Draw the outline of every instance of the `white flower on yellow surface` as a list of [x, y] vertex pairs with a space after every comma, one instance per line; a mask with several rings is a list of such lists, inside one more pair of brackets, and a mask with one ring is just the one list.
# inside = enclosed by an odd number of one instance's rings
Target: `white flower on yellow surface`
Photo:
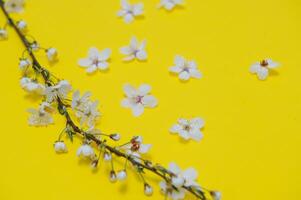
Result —
[[92, 73], [96, 71], [97, 70], [102, 70], [100, 71], [107, 70], [109, 65], [108, 60], [110, 59], [111, 51], [108, 47], [100, 52], [99, 51], [97, 48], [93, 47], [91, 47], [88, 52], [88, 56], [87, 58], [83, 58], [78, 61], [78, 65], [85, 68], [87, 73]]
[[27, 23], [23, 20], [21, 20], [17, 22], [17, 26], [20, 31], [24, 33], [27, 32]]
[[139, 154], [144, 154], [148, 152], [152, 145], [150, 144], [143, 144], [143, 140], [141, 136], [136, 136], [131, 140], [129, 144], [128, 144], [123, 147], [128, 155], [133, 156], [137, 158], [140, 158], [141, 155]]
[[53, 109], [49, 103], [45, 102], [43, 102], [39, 107], [38, 109], [28, 109], [28, 111], [31, 115], [28, 121], [29, 125], [36, 126], [46, 126], [53, 123], [53, 119], [51, 113], [53, 110]]
[[145, 48], [146, 44], [146, 40], [143, 40], [139, 45], [139, 43], [136, 37], [132, 37], [129, 45], [120, 48], [120, 52], [126, 56], [123, 60], [126, 61], [130, 61], [136, 59], [140, 61], [143, 61], [147, 59], [147, 54]]
[[77, 90], [73, 93], [72, 99], [71, 106], [74, 111], [81, 110], [83, 110], [86, 106], [86, 105], [89, 101], [90, 96], [91, 98], [92, 93], [90, 92], [86, 92], [81, 96], [80, 97], [80, 92], [81, 91]]
[[127, 1], [129, 0], [121, 0], [121, 7], [122, 7], [120, 11], [119, 10], [117, 14], [119, 17], [123, 17], [123, 18], [126, 23], [130, 23], [133, 22], [134, 18], [143, 14], [143, 7], [144, 9], [143, 3], [131, 4]]
[[72, 89], [72, 88], [70, 84], [67, 80], [62, 80], [56, 85], [48, 87], [46, 87], [45, 92], [46, 98], [48, 102], [51, 102], [58, 98], [60, 98], [62, 100], [66, 98], [68, 94]]
[[132, 86], [130, 84], [126, 84], [123, 89], [125, 93], [126, 97], [126, 98], [122, 100], [121, 104], [123, 107], [132, 109], [132, 112], [135, 117], [140, 116], [144, 111], [144, 107], [153, 108], [157, 106], [157, 100], [154, 96], [150, 95], [149, 94], [151, 90], [150, 86], [146, 84], [142, 84], [138, 89], [136, 89]]
[[5, 6], [5, 10], [10, 13], [14, 13], [12, 12], [18, 13], [22, 12], [24, 7], [25, 1], [23, 0], [6, 0], [4, 6]]
[[50, 62], [54, 62], [58, 60], [58, 53], [56, 48], [51, 47], [51, 48], [46, 49], [46, 53], [47, 57]]
[[28, 68], [30, 66], [31, 66], [32, 63], [30, 59], [26, 58], [21, 58], [19, 62], [19, 66], [20, 70], [24, 70]]
[[84, 108], [84, 109], [79, 112], [78, 113], [78, 117], [80, 121], [81, 126], [82, 125], [86, 124], [88, 127], [92, 127], [95, 126], [96, 122], [100, 115], [100, 112], [99, 112], [97, 107], [99, 103], [98, 101], [94, 101], [94, 102], [89, 101]]
[[62, 141], [56, 141], [54, 144], [54, 148], [56, 153], [66, 153], [68, 151], [67, 148], [66, 144]]
[[20, 84], [22, 88], [28, 92], [30, 92], [42, 95], [45, 93], [45, 86], [39, 83], [38, 82], [27, 77], [23, 77], [20, 81]]
[[82, 147], [81, 145], [77, 151], [77, 156], [83, 158], [93, 159], [95, 156], [95, 154], [93, 148], [88, 144], [83, 144]]
[[8, 38], [8, 34], [6, 29], [4, 29], [0, 28], [0, 40], [4, 40]]
[[268, 77], [269, 73], [270, 70], [275, 68], [279, 66], [279, 64], [270, 59], [265, 59], [259, 62], [254, 63], [250, 68], [250, 72], [254, 74], [257, 74], [258, 79], [263, 80], [264, 80]]
[[186, 140], [191, 139], [195, 139], [193, 140], [200, 141], [203, 137], [203, 135], [200, 129], [203, 128], [204, 124], [204, 120], [200, 118], [196, 117], [197, 118], [189, 119], [184, 119], [182, 118], [178, 119], [178, 123], [174, 125], [170, 128], [170, 132], [172, 133], [176, 133], [180, 136]]
[[[185, 192], [182, 187], [184, 186], [187, 187], [199, 187], [198, 183], [196, 182], [197, 176], [198, 175], [195, 169], [191, 168], [191, 167], [183, 171], [180, 169], [176, 163], [173, 162], [169, 164], [169, 171], [174, 175], [171, 177], [171, 181], [172, 185], [167, 183], [164, 181], [160, 182], [160, 185], [162, 192], [167, 193], [168, 196], [174, 200], [183, 199], [185, 196]], [[173, 189], [172, 186], [177, 187], [178, 191]]]
[[161, 0], [159, 4], [159, 8], [163, 8], [162, 7], [169, 11], [170, 11], [175, 8], [175, 7], [183, 4], [183, 0]]
[[118, 172], [117, 175], [117, 179], [123, 181], [121, 180], [125, 180], [127, 178], [127, 174], [125, 170], [122, 170]]
[[201, 79], [202, 75], [199, 70], [195, 61], [187, 61], [184, 57], [180, 56], [177, 55], [174, 60], [174, 66], [170, 67], [169, 71], [173, 73], [179, 74], [179, 79], [185, 81], [189, 80], [190, 78], [190, 77], [199, 79], [200, 77]]

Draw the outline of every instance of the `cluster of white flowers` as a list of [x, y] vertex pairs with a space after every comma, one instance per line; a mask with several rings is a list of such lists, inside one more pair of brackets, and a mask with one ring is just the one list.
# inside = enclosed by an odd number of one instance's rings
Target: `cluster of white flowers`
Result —
[[[176, 163], [173, 162], [169, 164], [169, 170], [173, 175], [171, 179], [171, 183], [167, 183], [166, 181], [161, 181], [160, 184], [159, 183], [162, 193], [163, 193], [174, 200], [177, 200], [184, 199], [185, 195], [185, 191], [183, 187], [183, 186], [196, 188], [200, 188], [200, 187], [196, 181], [198, 175], [195, 169], [191, 168], [185, 169], [187, 170], [181, 171], [181, 170]], [[173, 189], [173, 187], [177, 187], [177, 190]]]
[[200, 130], [204, 125], [204, 121], [200, 118], [197, 117], [190, 120], [188, 119], [184, 119], [182, 118], [178, 119], [178, 123], [174, 125], [170, 128], [170, 132], [174, 134], [176, 133], [180, 136], [186, 140], [191, 139], [195, 139], [193, 140], [199, 141], [202, 139], [203, 135], [201, 131]]
[[28, 121], [29, 125], [36, 126], [46, 126], [53, 123], [53, 119], [51, 114], [54, 110], [51, 105], [47, 102], [42, 102], [38, 109], [28, 109], [28, 111], [31, 115]]
[[149, 94], [151, 90], [151, 86], [144, 84], [140, 85], [138, 89], [136, 89], [132, 86], [130, 84], [126, 84], [123, 88], [126, 98], [122, 100], [121, 105], [126, 108], [130, 108], [131, 109], [134, 116], [140, 116], [144, 111], [144, 107], [152, 108], [156, 107], [158, 103], [157, 99], [153, 96]]
[[[144, 154], [148, 152], [152, 145], [150, 144], [143, 144], [143, 141], [142, 136], [135, 136], [130, 142], [130, 143], [122, 147], [126, 150], [126, 152], [129, 156], [133, 156], [135, 158], [140, 158], [141, 155], [139, 154]], [[139, 159], [135, 159], [138, 160], [139, 162]]]
[[27, 77], [23, 77], [20, 81], [20, 84], [23, 89], [29, 92], [30, 92], [36, 93], [42, 95], [45, 93], [45, 86], [36, 81], [31, 79]]

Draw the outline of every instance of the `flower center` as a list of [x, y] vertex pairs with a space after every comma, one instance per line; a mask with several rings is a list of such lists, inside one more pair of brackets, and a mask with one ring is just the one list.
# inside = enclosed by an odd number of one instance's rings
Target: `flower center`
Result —
[[140, 143], [134, 140], [132, 142], [131, 140], [132, 146], [131, 147], [131, 151], [138, 151], [140, 148]]
[[100, 61], [97, 59], [93, 59], [93, 60], [92, 64], [98, 66], [98, 65]]
[[186, 131], [190, 131], [191, 129], [192, 128], [188, 125], [186, 125], [182, 128]]
[[267, 67], [268, 66], [268, 62], [266, 60], [262, 60], [260, 63], [261, 66], [263, 67]]
[[137, 104], [138, 103], [142, 103], [143, 96], [137, 96], [135, 100]]

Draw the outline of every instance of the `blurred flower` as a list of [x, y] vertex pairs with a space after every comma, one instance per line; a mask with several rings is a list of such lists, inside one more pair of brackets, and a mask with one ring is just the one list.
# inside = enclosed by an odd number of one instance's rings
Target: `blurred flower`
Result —
[[120, 48], [120, 52], [127, 56], [122, 60], [129, 61], [136, 59], [142, 61], [146, 60], [147, 58], [147, 54], [145, 50], [146, 42], [146, 40], [144, 40], [139, 44], [136, 37], [132, 37], [129, 45]]
[[72, 89], [71, 85], [70, 84], [67, 80], [62, 80], [56, 85], [48, 87], [46, 87], [45, 93], [47, 101], [50, 102], [51, 102], [57, 98], [60, 98], [62, 100], [66, 98], [68, 94]]
[[0, 40], [4, 40], [8, 38], [8, 34], [6, 30], [7, 29], [4, 29], [0, 28]]
[[30, 66], [31, 66], [32, 63], [30, 59], [26, 58], [21, 58], [19, 62], [19, 68], [22, 70], [24, 70]]
[[37, 41], [35, 41], [31, 43], [30, 46], [31, 50], [34, 51], [38, 51], [40, 48], [40, 46]]
[[83, 144], [82, 147], [81, 145], [77, 151], [77, 156], [84, 158], [87, 158], [92, 159], [96, 156], [95, 155], [93, 148], [88, 144]]
[[150, 95], [149, 95], [151, 88], [149, 85], [145, 84], [140, 85], [140, 86], [137, 90], [129, 84], [125, 84], [123, 89], [125, 93], [126, 97], [126, 98], [122, 100], [121, 105], [126, 108], [131, 108], [134, 116], [140, 116], [144, 111], [144, 107], [154, 108], [157, 104], [157, 100], [154, 96]]
[[29, 125], [36, 126], [46, 126], [53, 123], [53, 119], [51, 115], [51, 113], [53, 110], [53, 109], [49, 103], [45, 102], [43, 102], [39, 107], [38, 109], [28, 109], [28, 112], [31, 113], [31, 116], [30, 116], [28, 121]]
[[24, 33], [27, 32], [27, 23], [23, 20], [21, 20], [17, 22], [17, 26], [20, 31]]
[[194, 118], [190, 120], [181, 118], [179, 120], [178, 118], [178, 123], [172, 126], [170, 130], [171, 133], [177, 133], [183, 138], [186, 140], [187, 140], [191, 138], [197, 141], [201, 140], [203, 136], [201, 131], [200, 130], [204, 125], [204, 121], [200, 118]]
[[54, 148], [57, 153], [66, 153], [67, 152], [67, 148], [65, 143], [62, 141], [58, 141], [54, 143]]
[[117, 175], [117, 179], [120, 180], [125, 180], [127, 176], [127, 174], [125, 170], [122, 170], [118, 172]]
[[110, 181], [113, 183], [117, 181], [117, 176], [115, 171], [113, 170], [111, 170], [110, 173]]
[[183, 0], [161, 0], [160, 5], [159, 3], [159, 8], [164, 7], [162, 8], [166, 8], [165, 9], [170, 11], [171, 10], [177, 6], [183, 4]]
[[6, 0], [4, 6], [5, 6], [5, 10], [10, 13], [17, 12], [15, 13], [19, 13], [23, 11], [24, 5], [25, 4], [24, 0]]
[[80, 120], [80, 124], [82, 125], [86, 124], [88, 127], [92, 127], [95, 126], [96, 121], [100, 115], [100, 114], [97, 107], [99, 103], [98, 101], [94, 101], [94, 102], [89, 101], [81, 112], [78, 112], [78, 117]]
[[105, 161], [111, 161], [112, 157], [112, 155], [108, 152], [104, 152], [104, 156], [103, 157]]
[[20, 81], [20, 84], [23, 89], [29, 92], [32, 92], [38, 94], [43, 95], [45, 91], [45, 86], [27, 77], [23, 77]]
[[153, 194], [153, 189], [149, 184], [145, 183], [144, 186], [144, 191], [145, 195], [150, 196]]
[[46, 53], [47, 57], [50, 62], [54, 62], [58, 60], [58, 53], [56, 48], [48, 48], [47, 50], [46, 48]]
[[174, 60], [174, 62], [175, 66], [170, 67], [169, 71], [173, 73], [179, 74], [179, 78], [184, 81], [188, 80], [191, 77], [199, 79], [202, 76], [200, 72], [197, 67], [197, 65], [195, 61], [188, 61], [184, 58], [180, 56], [176, 56]]
[[121, 0], [121, 7], [122, 7], [120, 11], [119, 10], [117, 14], [119, 17], [123, 17], [123, 18], [126, 23], [131, 23], [137, 15], [138, 16], [139, 16], [143, 14], [143, 3], [131, 4], [126, 0]]
[[266, 59], [259, 62], [257, 62], [250, 67], [250, 72], [254, 74], [257, 74], [257, 77], [261, 80], [265, 80], [269, 74], [269, 70], [272, 69], [273, 69], [279, 66], [279, 64], [275, 62], [270, 59]]
[[87, 58], [83, 58], [78, 61], [78, 64], [79, 66], [87, 68], [86, 71], [87, 73], [91, 73], [95, 72], [98, 68], [100, 70], [104, 70], [108, 69], [108, 61], [110, 57], [111, 53], [111, 50], [108, 48], [104, 49], [103, 51], [99, 52], [97, 48], [93, 47], [91, 47], [88, 52], [88, 56]]
[[71, 105], [72, 109], [76, 111], [77, 110], [82, 110], [85, 106], [86, 108], [86, 103], [90, 102], [89, 101], [90, 96], [91, 98], [92, 93], [90, 92], [86, 92], [81, 96], [80, 97], [80, 92], [81, 91], [77, 90], [73, 93]]

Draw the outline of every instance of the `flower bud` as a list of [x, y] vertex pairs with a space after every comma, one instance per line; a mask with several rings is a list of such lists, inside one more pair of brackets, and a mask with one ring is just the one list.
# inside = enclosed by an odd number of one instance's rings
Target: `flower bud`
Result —
[[91, 167], [92, 169], [96, 169], [98, 165], [99, 161], [100, 160], [96, 159], [91, 162]]
[[1, 29], [0, 27], [0, 40], [4, 40], [8, 38], [8, 34], [6, 30], [5, 29]]
[[210, 191], [210, 195], [212, 196], [213, 200], [220, 200], [221, 198], [221, 192], [217, 191]]
[[111, 154], [107, 152], [105, 152], [104, 155], [104, 160], [106, 161], [110, 161], [112, 158]]
[[153, 194], [153, 189], [149, 184], [145, 183], [144, 186], [144, 191], [145, 195], [150, 196]]
[[31, 43], [30, 46], [31, 50], [36, 51], [38, 51], [40, 47], [39, 48], [39, 44], [35, 41]]
[[174, 177], [173, 176], [171, 180], [173, 185], [178, 188], [183, 186], [185, 181], [183, 177], [177, 176]]
[[31, 64], [31, 62], [28, 58], [24, 59], [22, 58], [21, 60], [20, 58], [19, 67], [22, 71], [23, 70], [30, 66]]
[[56, 49], [54, 48], [50, 48], [46, 50], [47, 57], [50, 62], [56, 61], [58, 57], [58, 53]]
[[110, 181], [113, 183], [117, 181], [117, 176], [114, 170], [111, 170], [110, 175]]
[[27, 31], [27, 23], [23, 20], [17, 22], [17, 26], [20, 31], [24, 33], [25, 32]]
[[110, 138], [115, 141], [121, 140], [120, 139], [120, 134], [116, 133], [112, 134], [111, 133]]
[[127, 174], [125, 170], [122, 170], [118, 172], [117, 175], [117, 179], [120, 180], [125, 180], [127, 176]]
[[57, 154], [58, 153], [66, 153], [67, 152], [67, 148], [64, 142], [62, 141], [58, 141], [54, 143], [54, 148]]

